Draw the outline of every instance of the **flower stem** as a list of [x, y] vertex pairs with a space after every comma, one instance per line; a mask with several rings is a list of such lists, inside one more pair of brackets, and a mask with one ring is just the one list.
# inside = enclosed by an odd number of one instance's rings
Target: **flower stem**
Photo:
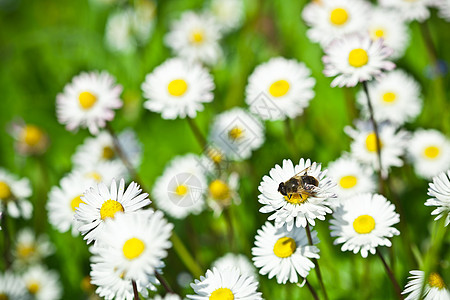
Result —
[[393, 273], [389, 267], [385, 260], [379, 251], [377, 251], [377, 253], [382, 262], [385, 269], [393, 285], [398, 299], [402, 300], [404, 299], [401, 293], [401, 289], [398, 283], [395, 278], [394, 274]]
[[164, 288], [167, 291], [165, 292], [171, 293], [173, 294], [174, 292], [168, 283], [167, 283], [162, 275], [155, 271], [155, 275], [158, 280]]
[[298, 157], [297, 150], [298, 149], [295, 140], [295, 136], [290, 123], [290, 119], [288, 118], [287, 117], [284, 121], [284, 125], [285, 129], [286, 140], [292, 152], [293, 157], [294, 159], [297, 155]]
[[384, 181], [382, 175], [382, 169], [381, 148], [381, 144], [379, 136], [378, 125], [376, 121], [375, 121], [373, 108], [371, 102], [370, 96], [368, 90], [366, 81], [364, 81], [363, 83], [362, 81], [363, 88], [366, 95], [367, 103], [369, 111], [370, 117], [370, 118], [376, 139], [376, 149], [378, 165], [378, 172], [377, 172], [379, 180], [379, 191], [381, 194], [385, 194]]
[[207, 145], [207, 142], [205, 137], [196, 123], [195, 120], [188, 117], [186, 119], [196, 139], [202, 150], [205, 150]]
[[[315, 265], [315, 271], [320, 285], [323, 292], [324, 296], [325, 299], [328, 300], [328, 298], [326, 290], [321, 273], [318, 261], [316, 258], [314, 258], [312, 259]], [[310, 229], [309, 226], [308, 222], [305, 229], [306, 230], [308, 241], [311, 246], [313, 246], [313, 242]]]
[[7, 205], [5, 205], [4, 210], [2, 213], [1, 220], [1, 226], [3, 233], [4, 240], [3, 244], [4, 248], [3, 254], [5, 266], [5, 270], [11, 269], [10, 268], [11, 264], [10, 251], [11, 244], [10, 237], [7, 224]]
[[137, 288], [136, 282], [133, 280], [132, 279], [132, 284], [134, 296], [134, 300], [140, 300], [139, 294]]
[[310, 291], [312, 295], [315, 300], [319, 300], [317, 293], [313, 287], [306, 278], [305, 280], [306, 284]]
[[232, 221], [232, 215], [231, 217], [230, 207], [226, 208], [225, 208], [223, 212], [227, 225], [227, 234], [229, 241], [229, 246], [231, 250], [231, 251], [235, 251], [235, 244], [234, 229]]

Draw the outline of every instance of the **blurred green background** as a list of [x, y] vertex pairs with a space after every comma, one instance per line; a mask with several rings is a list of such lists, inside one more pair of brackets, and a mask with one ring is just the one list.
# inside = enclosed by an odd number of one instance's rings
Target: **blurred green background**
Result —
[[[47, 223], [45, 205], [48, 191], [71, 169], [71, 155], [89, 134], [86, 129], [72, 134], [58, 123], [55, 114], [55, 97], [72, 78], [81, 71], [105, 70], [112, 74], [123, 87], [124, 108], [117, 112], [112, 125], [117, 131], [127, 127], [134, 128], [145, 148], [140, 173], [147, 186], [151, 186], [163, 170], [166, 163], [176, 155], [192, 152], [198, 154], [202, 152], [185, 120], [161, 120], [161, 115], [144, 110], [140, 86], [147, 74], [172, 55], [162, 42], [171, 22], [187, 9], [198, 10], [204, 7], [203, 1], [189, 0], [157, 1], [157, 16], [154, 32], [148, 44], [132, 54], [120, 54], [108, 52], [104, 43], [105, 21], [114, 8], [93, 6], [86, 0], [72, 1], [18, 1], [0, 1], [0, 89], [2, 96], [0, 103], [0, 165], [13, 173], [30, 178], [33, 185], [34, 216], [31, 221], [8, 220], [12, 233], [25, 226], [32, 226], [36, 231], [49, 234], [58, 251], [46, 261], [49, 267], [59, 272], [64, 288], [64, 299], [82, 299], [87, 297], [80, 287], [81, 279], [90, 272], [88, 250], [81, 238], [57, 232]], [[213, 115], [235, 106], [245, 106], [244, 92], [248, 76], [258, 64], [276, 56], [298, 59], [310, 67], [317, 82], [315, 88], [316, 96], [302, 116], [293, 121], [294, 137], [299, 150], [294, 153], [285, 138], [283, 122], [266, 122], [266, 142], [248, 161], [233, 165], [242, 177], [240, 192], [242, 204], [231, 208], [239, 252], [249, 255], [256, 231], [265, 221], [268, 215], [258, 213], [257, 190], [261, 177], [284, 158], [290, 158], [297, 162], [302, 156], [327, 164], [349, 149], [350, 139], [342, 132], [358, 115], [352, 102], [347, 102], [345, 94], [354, 95], [358, 88], [344, 89], [330, 88], [331, 79], [322, 76], [321, 49], [306, 38], [306, 26], [300, 17], [301, 11], [307, 1], [269, 1], [245, 0], [245, 23], [241, 29], [226, 36], [221, 42], [226, 60], [211, 69], [216, 85], [214, 102], [207, 105], [195, 120], [206, 135]], [[342, 253], [339, 246], [333, 246], [328, 228], [329, 222], [318, 223], [321, 255], [320, 263], [330, 299], [388, 299], [394, 295], [389, 281], [377, 257], [371, 256], [365, 260], [351, 253]], [[439, 129], [448, 136], [450, 129], [448, 76], [432, 79], [425, 77], [430, 61], [419, 24], [415, 21], [410, 25], [411, 35], [410, 45], [404, 57], [398, 61], [398, 66], [410, 73], [422, 84], [424, 108], [417, 121], [407, 127], [411, 130], [420, 127]], [[422, 255], [426, 255], [434, 225], [430, 214], [432, 209], [425, 207], [427, 181], [417, 178], [410, 165], [392, 170], [393, 189], [403, 203], [410, 238]], [[231, 250], [225, 237], [226, 225], [223, 218], [215, 219], [209, 210], [197, 216], [190, 216], [184, 221], [174, 221], [176, 230], [205, 271], [213, 260]], [[43, 128], [50, 136], [51, 146], [42, 158], [24, 158], [15, 153], [12, 139], [5, 129], [16, 116]], [[310, 299], [309, 290], [291, 284], [277, 285], [275, 280], [260, 275], [260, 289], [266, 299]], [[435, 10], [427, 22], [440, 59], [448, 63], [450, 58], [450, 24], [437, 17]], [[408, 271], [420, 267], [410, 256], [401, 237], [394, 237], [391, 257], [395, 258], [394, 269], [401, 286], [405, 284]], [[176, 285], [176, 275], [187, 270], [171, 249], [163, 274], [176, 290], [183, 293], [190, 291]], [[439, 256], [448, 281], [448, 238]], [[311, 283], [319, 290], [315, 274], [310, 272]], [[389, 257], [386, 247], [380, 251]]]

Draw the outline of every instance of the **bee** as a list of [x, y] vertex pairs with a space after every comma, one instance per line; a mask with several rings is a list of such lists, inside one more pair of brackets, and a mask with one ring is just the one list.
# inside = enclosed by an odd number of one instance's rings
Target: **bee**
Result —
[[296, 194], [300, 196], [300, 198], [312, 196], [312, 197], [316, 196], [318, 189], [319, 181], [314, 177], [307, 174], [311, 167], [311, 165], [295, 175], [285, 182], [281, 182], [279, 185], [278, 190], [283, 196], [287, 196], [290, 200]]

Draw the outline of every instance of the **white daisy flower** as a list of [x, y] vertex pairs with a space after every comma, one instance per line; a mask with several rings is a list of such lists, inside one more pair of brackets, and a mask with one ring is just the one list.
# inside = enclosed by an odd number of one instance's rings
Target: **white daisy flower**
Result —
[[447, 173], [443, 172], [433, 178], [433, 183], [429, 183], [428, 194], [429, 196], [434, 197], [429, 199], [425, 202], [425, 206], [437, 206], [437, 208], [430, 214], [438, 216], [434, 219], [437, 220], [443, 217], [446, 217], [445, 226], [447, 226], [450, 222], [450, 170], [447, 170]]
[[[406, 122], [413, 121], [420, 113], [422, 108], [421, 89], [419, 83], [411, 76], [401, 70], [395, 70], [387, 73], [379, 80], [368, 83], [368, 89], [372, 106], [374, 111], [374, 118], [378, 121], [389, 121], [395, 124], [400, 125]], [[362, 106], [364, 114], [368, 117], [369, 113], [367, 105], [367, 96], [362, 89], [357, 96], [358, 103]]]
[[283, 120], [287, 117], [292, 119], [302, 114], [303, 110], [308, 106], [309, 102], [315, 95], [313, 88], [315, 84], [315, 79], [311, 77], [311, 71], [304, 64], [292, 59], [287, 59], [280, 57], [276, 57], [258, 66], [249, 77], [246, 89], [246, 102], [250, 107], [250, 111], [255, 114], [260, 116], [263, 120]]
[[9, 216], [13, 218], [17, 218], [22, 217], [26, 219], [30, 219], [33, 209], [32, 204], [27, 200], [31, 195], [32, 191], [30, 181], [26, 178], [19, 179], [18, 177], [10, 173], [6, 170], [0, 167], [0, 202], [4, 207], [3, 211]]
[[83, 193], [91, 187], [96, 186], [97, 182], [92, 178], [85, 177], [80, 172], [73, 172], [64, 177], [60, 181], [59, 186], [55, 186], [49, 191], [47, 206], [46, 205], [49, 221], [59, 232], [66, 232], [71, 228], [72, 235], [75, 236], [78, 234], [77, 223], [74, 217], [75, 212], [81, 203], [85, 203], [82, 199]]
[[438, 16], [442, 18], [448, 22], [450, 22], [450, 0], [437, 0], [436, 3], [438, 10]]
[[34, 264], [39, 262], [50, 255], [54, 253], [54, 247], [49, 240], [48, 235], [42, 234], [36, 237], [34, 232], [28, 228], [24, 228], [18, 232], [17, 236], [13, 250], [13, 254], [15, 258], [14, 263], [18, 267]]
[[26, 124], [23, 120], [19, 119], [12, 122], [9, 127], [9, 132], [15, 140], [15, 148], [18, 153], [25, 156], [30, 155], [38, 155], [44, 153], [48, 148], [50, 142], [47, 133], [41, 128], [36, 125], [32, 124]]
[[252, 277], [241, 275], [240, 271], [236, 268], [228, 268], [224, 270], [220, 270], [214, 267], [212, 270], [207, 270], [206, 275], [200, 277], [200, 280], [195, 280], [191, 285], [194, 291], [195, 295], [187, 295], [187, 298], [195, 300], [219, 300], [224, 299], [245, 300], [249, 299], [256, 300], [262, 300], [262, 293], [257, 292], [258, 282]]
[[411, 161], [413, 162], [415, 171], [419, 176], [426, 178], [430, 178], [450, 168], [450, 140], [439, 131], [432, 129], [418, 129], [413, 134], [408, 146], [408, 155]]
[[[257, 232], [255, 245], [252, 249], [253, 260], [256, 267], [261, 269], [260, 274], [264, 275], [268, 274], [269, 279], [276, 276], [278, 284], [285, 284], [288, 280], [292, 283], [296, 283], [300, 281], [299, 277], [306, 278], [313, 267], [314, 269], [314, 263], [310, 260], [314, 258], [319, 259], [319, 250], [315, 245], [309, 245], [305, 229], [303, 228], [295, 228], [291, 231], [287, 231], [286, 228], [276, 228], [270, 222], [266, 222]], [[319, 242], [317, 238], [317, 233], [312, 230], [311, 235], [313, 239], [313, 244], [317, 244]]]
[[418, 300], [422, 299], [427, 300], [446, 300], [450, 299], [450, 291], [446, 287], [445, 283], [442, 278], [438, 273], [434, 272], [430, 273], [430, 274], [424, 288], [422, 296], [421, 293], [423, 284], [424, 286], [425, 275], [423, 271], [417, 270], [413, 270], [409, 272], [412, 276], [408, 277], [409, 280], [405, 287], [405, 289], [401, 294], [409, 294], [404, 300]]
[[100, 128], [105, 127], [107, 121], [113, 120], [115, 114], [113, 110], [122, 107], [122, 102], [120, 98], [122, 87], [116, 84], [114, 78], [104, 70], [103, 72], [83, 72], [72, 79], [72, 82], [66, 85], [63, 92], [57, 95], [57, 116], [60, 123], [65, 125], [68, 130], [72, 131], [76, 130], [80, 127], [85, 128], [87, 127], [92, 134], [97, 134]]
[[244, 160], [250, 158], [252, 151], [257, 149], [264, 143], [264, 126], [261, 121], [254, 116], [243, 109], [238, 107], [235, 107], [216, 116], [213, 122], [209, 136], [209, 140], [220, 148], [228, 158], [238, 161]]
[[[332, 211], [329, 207], [331, 204], [329, 198], [337, 198], [331, 191], [335, 185], [329, 178], [325, 178], [327, 170], [321, 171], [321, 165], [301, 158], [299, 164], [294, 166], [291, 160], [283, 160], [282, 166], [277, 165], [269, 171], [269, 176], [265, 175], [262, 179], [258, 189], [261, 193], [258, 197], [258, 201], [264, 205], [259, 211], [263, 213], [272, 213], [267, 220], [275, 220], [275, 226], [279, 228], [287, 225], [288, 232], [295, 227], [306, 227], [308, 223], [315, 226], [315, 219], [324, 220], [327, 213], [331, 215]], [[307, 187], [311, 190], [307, 193], [290, 193], [286, 189], [286, 195], [282, 194], [283, 190], [281, 184], [283, 184], [283, 189], [292, 184], [284, 184], [295, 175], [303, 175], [307, 168], [307, 175], [315, 178], [319, 183], [307, 183]]]
[[[115, 150], [113, 139], [109, 133], [105, 132], [100, 132], [97, 136], [86, 138], [82, 145], [78, 146], [75, 154], [73, 155], [72, 160], [76, 168], [89, 168], [89, 166], [95, 165], [100, 162], [107, 161], [117, 161], [123, 163]], [[128, 129], [118, 134], [118, 141], [124, 153], [130, 162], [134, 167], [138, 167], [140, 164], [142, 156], [142, 146], [137, 139], [136, 133], [132, 129]]]
[[98, 242], [97, 255], [103, 257], [102, 260], [108, 262], [113, 262], [119, 272], [123, 273], [124, 279], [134, 280], [138, 281], [143, 285], [148, 283], [148, 276], [155, 276], [155, 271], [161, 269], [164, 265], [162, 259], [167, 256], [167, 251], [171, 246], [170, 238], [173, 225], [167, 222], [161, 211], [143, 210], [129, 214], [119, 213], [115, 218], [107, 221]]
[[384, 6], [385, 7], [394, 9], [399, 11], [399, 15], [406, 21], [412, 21], [416, 20], [420, 22], [424, 21], [430, 17], [429, 7], [433, 2], [435, 0], [413, 0], [415, 1], [407, 0], [379, 0], [378, 2], [380, 6]]
[[144, 107], [149, 110], [154, 112], [161, 113], [162, 119], [186, 118], [184, 117], [195, 118], [198, 112], [203, 110], [203, 103], [208, 103], [212, 101], [214, 97], [213, 92], [215, 86], [212, 78], [207, 69], [196, 63], [190, 63], [185, 60], [177, 58], [173, 58], [166, 61], [161, 65], [155, 68], [153, 72], [147, 75], [144, 82], [141, 87], [144, 93], [144, 97], [148, 100], [144, 103]]
[[388, 201], [384, 196], [377, 194], [364, 193], [353, 196], [345, 201], [341, 206], [339, 206], [333, 214], [333, 219], [330, 220], [331, 236], [337, 237], [333, 244], [342, 244], [341, 251], [353, 251], [354, 254], [360, 252], [362, 257], [367, 257], [369, 252], [375, 255], [377, 246], [385, 246], [389, 247], [392, 245], [389, 239], [395, 235], [399, 235], [401, 233], [392, 226], [400, 222], [400, 216], [395, 211], [395, 206]]
[[220, 258], [215, 260], [212, 264], [212, 268], [216, 268], [220, 270], [225, 270], [223, 269], [234, 267], [238, 269], [242, 275], [247, 276], [251, 276], [257, 279], [257, 274], [254, 266], [248, 258], [242, 254], [228, 253]]
[[353, 158], [348, 155], [344, 155], [335, 161], [328, 164], [328, 176], [331, 178], [337, 183], [336, 187], [336, 191], [338, 198], [338, 203], [344, 201], [349, 197], [358, 193], [373, 192], [376, 190], [376, 183], [374, 178], [373, 169], [363, 166]]
[[[404, 154], [407, 146], [409, 136], [407, 132], [402, 130], [397, 129], [397, 127], [388, 123], [381, 123], [378, 127], [378, 131], [381, 149], [380, 150], [382, 165], [382, 170], [381, 170], [383, 177], [387, 176], [390, 166], [399, 167], [403, 166], [403, 162], [401, 158]], [[351, 146], [351, 155], [359, 161], [364, 164], [372, 166], [375, 170], [379, 170], [377, 151], [376, 137], [374, 131], [370, 122], [356, 121], [356, 129], [349, 126], [344, 127], [345, 133], [353, 139]]]
[[389, 59], [398, 59], [403, 55], [409, 43], [410, 37], [408, 26], [402, 19], [401, 14], [397, 11], [378, 7], [374, 7], [371, 11], [370, 17], [368, 21], [368, 29], [371, 39], [375, 41], [382, 38], [385, 45], [393, 50], [393, 52]]
[[13, 300], [27, 300], [28, 296], [26, 293], [26, 288], [22, 278], [15, 275], [8, 271], [5, 273], [0, 273], [0, 299]]
[[105, 221], [109, 218], [114, 219], [117, 212], [122, 212], [126, 214], [136, 211], [151, 203], [147, 193], [143, 193], [138, 184], [132, 181], [125, 191], [125, 181], [121, 178], [118, 189], [115, 179], [112, 181], [110, 191], [104, 183], [99, 183], [95, 188], [93, 187], [86, 191], [81, 198], [82, 201], [76, 209], [75, 218], [80, 224], [78, 229], [88, 244], [97, 239], [104, 229]]
[[33, 299], [40, 300], [54, 300], [61, 299], [62, 293], [62, 287], [58, 275], [55, 271], [44, 269], [44, 267], [38, 265], [29, 268], [23, 275], [23, 279], [29, 294], [31, 295]]
[[111, 161], [102, 161], [95, 164], [88, 164], [80, 162], [80, 165], [76, 164], [73, 170], [74, 173], [78, 173], [86, 179], [93, 180], [97, 183], [103, 182], [108, 185], [116, 178], [128, 178], [129, 176], [126, 168], [122, 162], [118, 160], [113, 160]]
[[209, 7], [209, 11], [215, 19], [217, 23], [220, 27], [220, 31], [224, 33], [228, 33], [238, 28], [242, 25], [244, 18], [244, 0], [211, 0]]
[[320, 1], [313, 1], [306, 5], [302, 12], [302, 16], [307, 25], [311, 27], [307, 32], [307, 36], [312, 41], [320, 44], [325, 49], [335, 38], [340, 38], [346, 34], [364, 31], [367, 27], [367, 19], [371, 8], [370, 4], [365, 1], [359, 0], [322, 0]]
[[207, 201], [208, 205], [212, 208], [216, 217], [220, 215], [223, 209], [231, 205], [232, 201], [237, 205], [241, 203], [241, 200], [238, 193], [239, 183], [239, 175], [234, 172], [225, 178], [224, 177], [218, 178], [211, 180], [208, 186], [208, 194]]
[[156, 4], [152, 1], [136, 1], [136, 8], [129, 7], [124, 9], [120, 9], [110, 15], [107, 20], [105, 34], [105, 42], [110, 50], [120, 52], [127, 53], [134, 52], [138, 46], [146, 43], [151, 36], [154, 27]]
[[190, 214], [199, 214], [204, 208], [204, 195], [207, 189], [207, 181], [205, 175], [205, 171], [200, 161], [200, 157], [193, 154], [174, 157], [166, 167], [163, 173], [155, 182], [152, 192], [153, 198], [157, 207], [172, 217], [179, 219], [183, 219]]
[[200, 62], [210, 65], [215, 65], [222, 55], [222, 51], [219, 45], [219, 41], [221, 37], [220, 28], [215, 19], [209, 14], [198, 14], [191, 11], [187, 11], [182, 14], [180, 20], [173, 22], [169, 34], [168, 32], [164, 39], [166, 45], [171, 48], [175, 55], [191, 61]]
[[167, 294], [163, 297], [159, 295], [157, 295], [152, 299], [155, 300], [182, 300], [181, 297], [175, 294]]
[[325, 55], [322, 59], [325, 65], [323, 73], [328, 77], [338, 76], [331, 83], [332, 87], [338, 86], [341, 87], [345, 86], [350, 87], [355, 86], [358, 82], [369, 81], [381, 75], [384, 70], [391, 70], [395, 68], [395, 64], [386, 59], [393, 53], [391, 49], [385, 46], [382, 39], [372, 41], [369, 35], [350, 34], [335, 40], [325, 49]]

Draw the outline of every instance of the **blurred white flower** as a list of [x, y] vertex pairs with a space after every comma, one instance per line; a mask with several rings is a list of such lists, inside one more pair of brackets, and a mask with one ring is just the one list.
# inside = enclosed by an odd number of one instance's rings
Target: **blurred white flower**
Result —
[[48, 236], [44, 234], [40, 234], [37, 238], [35, 234], [30, 228], [24, 228], [18, 232], [17, 236], [13, 250], [13, 254], [15, 258], [14, 263], [16, 267], [20, 268], [24, 266], [30, 265], [41, 262], [45, 258], [54, 253], [55, 250], [54, 247], [49, 240]]
[[220, 27], [221, 32], [228, 33], [238, 28], [242, 25], [244, 18], [244, 0], [211, 0], [207, 13], [211, 13]]
[[425, 202], [425, 206], [434, 206], [438, 207], [430, 214], [436, 215], [435, 221], [445, 216], [445, 227], [450, 223], [450, 170], [445, 171], [447, 172], [443, 172], [433, 178], [433, 183], [429, 183], [428, 194], [429, 196], [434, 197], [429, 199]]
[[242, 275], [247, 276], [252, 276], [257, 279], [257, 274], [254, 266], [251, 262], [245, 255], [241, 254], [227, 253], [227, 254], [215, 260], [212, 264], [212, 268], [216, 268], [220, 270], [225, 270], [223, 269], [234, 267], [238, 269]]
[[61, 284], [59, 280], [59, 275], [54, 271], [45, 269], [42, 265], [38, 265], [29, 268], [22, 276], [28, 292], [32, 297], [32, 299], [39, 300], [56, 300], [61, 299], [62, 293], [62, 288]]
[[44, 153], [48, 148], [50, 142], [47, 133], [41, 128], [36, 125], [32, 124], [26, 124], [22, 119], [17, 119], [12, 122], [9, 126], [9, 132], [15, 140], [15, 148], [18, 153], [25, 156], [30, 155], [38, 155]]
[[217, 178], [214, 179], [209, 182], [207, 202], [209, 206], [213, 209], [215, 217], [217, 217], [221, 214], [222, 210], [229, 206], [233, 203], [236, 204], [240, 204], [241, 200], [238, 193], [239, 183], [239, 177], [238, 173], [233, 172], [229, 176]]
[[429, 18], [430, 14], [429, 10], [429, 6], [431, 6], [435, 0], [412, 0], [414, 1], [408, 0], [379, 0], [378, 2], [380, 6], [382, 6], [393, 9], [398, 10], [400, 17], [407, 21], [412, 21], [416, 20], [422, 22]]
[[32, 204], [27, 200], [31, 195], [32, 191], [30, 181], [26, 178], [19, 179], [17, 176], [10, 173], [6, 170], [0, 167], [0, 202], [2, 203], [4, 215], [3, 216], [4, 218], [6, 214], [13, 218], [17, 218], [22, 217], [26, 219], [30, 219], [33, 209]]
[[[423, 271], [413, 270], [409, 272], [412, 276], [408, 277], [409, 280], [405, 287], [405, 289], [401, 294], [409, 294], [404, 300], [445, 300], [450, 299], [450, 291], [446, 287], [442, 277], [437, 273], [433, 272], [428, 276], [428, 280], [425, 282], [425, 275]], [[422, 288], [424, 283], [425, 285], [422, 296], [421, 294]]]
[[26, 292], [27, 290], [24, 283], [23, 279], [21, 277], [17, 276], [9, 271], [4, 272], [6, 273], [0, 272], [0, 295], [3, 299], [10, 300], [8, 299], [15, 300], [28, 300], [29, 298]]
[[436, 0], [436, 4], [438, 9], [438, 16], [442, 18], [448, 22], [450, 22], [450, 0]]

